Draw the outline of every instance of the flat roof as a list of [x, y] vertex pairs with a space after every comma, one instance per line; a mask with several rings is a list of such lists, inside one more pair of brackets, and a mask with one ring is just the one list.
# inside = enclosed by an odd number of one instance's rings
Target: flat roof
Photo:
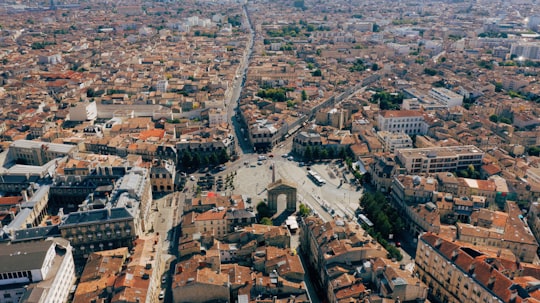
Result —
[[54, 152], [63, 153], [68, 153], [77, 147], [74, 145], [61, 144], [44, 142], [40, 141], [24, 140], [15, 140], [9, 147], [21, 148], [34, 149], [39, 149], [45, 147], [49, 150]]
[[38, 241], [40, 242], [10, 243], [0, 244], [0, 273], [14, 272], [38, 269], [42, 267], [46, 254], [53, 242], [48, 242], [49, 246], [45, 241]]

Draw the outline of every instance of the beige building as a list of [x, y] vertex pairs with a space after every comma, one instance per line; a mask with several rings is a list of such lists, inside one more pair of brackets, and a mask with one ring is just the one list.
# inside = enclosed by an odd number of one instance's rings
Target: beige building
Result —
[[470, 165], [477, 167], [481, 166], [484, 152], [471, 144], [466, 146], [439, 147], [429, 148], [407, 149], [401, 149], [396, 151], [396, 155], [403, 167], [411, 174], [443, 172], [455, 171], [461, 169], [465, 169]]
[[461, 241], [478, 245], [507, 249], [513, 252], [515, 256], [519, 261], [526, 262], [532, 262], [537, 259], [537, 252], [539, 245], [528, 226], [523, 218], [521, 211], [515, 202], [507, 201], [505, 212], [494, 211], [483, 209], [473, 213], [471, 217], [471, 224], [457, 223], [457, 237]]
[[199, 256], [194, 256], [187, 260], [179, 263], [178, 262], [172, 284], [173, 303], [187, 303], [220, 302], [229, 302], [229, 275], [219, 270], [220, 266], [219, 259], [216, 265], [214, 260]]
[[74, 145], [61, 144], [44, 142], [25, 140], [17, 140], [12, 143], [9, 148], [8, 157], [11, 160], [15, 162], [30, 165], [41, 166], [55, 159], [67, 156], [72, 156], [78, 151], [78, 147]]
[[161, 276], [163, 270], [161, 260], [161, 241], [158, 235], [147, 235], [135, 240], [135, 244], [130, 254], [127, 247], [110, 250], [106, 250], [94, 252], [89, 256], [73, 299], [73, 303], [85, 303], [100, 302], [99, 298], [109, 297], [111, 303], [137, 302], [157, 302], [160, 290]]
[[379, 244], [370, 237], [358, 224], [351, 222], [347, 222], [339, 218], [333, 221], [325, 223], [322, 219], [314, 217], [308, 217], [303, 220], [300, 237], [301, 246], [308, 256], [307, 265], [313, 268], [313, 272], [317, 273], [318, 281], [322, 288], [327, 291], [329, 301], [333, 299], [332, 282], [332, 276], [329, 270], [330, 267], [338, 265], [341, 267], [353, 269], [355, 266], [368, 259], [380, 257], [385, 258], [388, 252]]
[[401, 268], [399, 264], [390, 260], [383, 258], [377, 258], [371, 262], [371, 267], [372, 273], [371, 280], [375, 285], [381, 297], [388, 298], [402, 302], [426, 302], [428, 291], [428, 287], [417, 278], [412, 275], [407, 271]]
[[434, 193], [437, 189], [438, 183], [436, 179], [432, 177], [426, 177], [415, 175], [416, 176], [406, 175], [398, 175], [394, 177], [392, 184], [392, 195], [396, 202], [403, 207], [407, 205], [412, 205], [429, 202], [433, 200]]
[[394, 133], [387, 131], [380, 131], [376, 133], [379, 140], [383, 145], [384, 151], [387, 152], [394, 153], [395, 150], [405, 148], [412, 148], [413, 144], [412, 140], [408, 134], [402, 133]]
[[430, 294], [435, 298], [447, 303], [476, 302], [496, 303], [503, 302], [525, 302], [526, 298], [535, 303], [540, 297], [535, 287], [528, 287], [539, 283], [538, 266], [517, 262], [512, 253], [505, 249], [491, 249], [461, 242], [448, 240], [431, 233], [425, 233], [419, 237], [415, 261], [416, 265], [416, 271], [421, 281], [428, 285]]

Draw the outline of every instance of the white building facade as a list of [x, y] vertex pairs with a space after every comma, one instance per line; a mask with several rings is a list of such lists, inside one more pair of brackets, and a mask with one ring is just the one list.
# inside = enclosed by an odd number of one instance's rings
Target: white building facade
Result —
[[429, 91], [428, 95], [432, 97], [439, 102], [445, 105], [449, 108], [450, 108], [463, 105], [463, 96], [445, 88], [438, 87], [434, 87]]
[[428, 126], [425, 122], [423, 114], [419, 111], [409, 110], [387, 110], [380, 113], [378, 117], [378, 127], [380, 131], [387, 131], [393, 133], [404, 133], [410, 135], [425, 135], [427, 132]]
[[37, 242], [2, 244], [0, 248], [0, 301], [4, 303], [15, 303], [20, 301], [23, 297], [27, 298], [38, 299], [32, 302], [41, 302], [62, 303], [67, 301], [69, 293], [75, 281], [75, 268], [72, 253], [72, 248], [69, 242], [61, 238], [54, 238], [56, 239]]

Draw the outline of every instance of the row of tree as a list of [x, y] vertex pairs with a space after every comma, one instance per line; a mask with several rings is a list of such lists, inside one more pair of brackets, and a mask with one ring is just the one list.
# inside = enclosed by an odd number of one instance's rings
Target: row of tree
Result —
[[338, 149], [334, 147], [326, 147], [326, 148], [318, 146], [307, 146], [303, 152], [300, 156], [305, 161], [309, 161], [329, 159], [334, 159], [338, 158], [343, 160], [352, 155], [350, 150], [344, 147]]
[[287, 90], [283, 88], [269, 88], [267, 89], [262, 89], [258, 91], [257, 96], [261, 98], [268, 99], [269, 99], [275, 102], [284, 102], [288, 99], [286, 94]]
[[195, 170], [202, 167], [212, 166], [216, 166], [220, 164], [226, 163], [230, 158], [225, 149], [220, 149], [220, 150], [208, 153], [201, 154], [200, 152], [183, 151], [179, 152], [178, 159], [180, 160], [178, 164], [178, 168], [182, 170], [190, 171]]
[[404, 223], [400, 216], [390, 204], [382, 193], [378, 192], [374, 193], [366, 192], [361, 198], [360, 203], [366, 216], [372, 221], [374, 227], [369, 227], [364, 224], [363, 228], [367, 230], [376, 240], [387, 249], [390, 258], [402, 259], [401, 253], [393, 245], [389, 245], [387, 241], [391, 234], [394, 235], [399, 234], [404, 228]]

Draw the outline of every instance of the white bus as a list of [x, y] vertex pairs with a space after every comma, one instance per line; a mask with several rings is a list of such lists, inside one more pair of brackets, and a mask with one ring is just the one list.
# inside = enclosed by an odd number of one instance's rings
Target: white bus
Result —
[[326, 183], [324, 179], [317, 174], [317, 173], [312, 170], [308, 171], [308, 176], [313, 182], [319, 186], [321, 186], [325, 184]]

